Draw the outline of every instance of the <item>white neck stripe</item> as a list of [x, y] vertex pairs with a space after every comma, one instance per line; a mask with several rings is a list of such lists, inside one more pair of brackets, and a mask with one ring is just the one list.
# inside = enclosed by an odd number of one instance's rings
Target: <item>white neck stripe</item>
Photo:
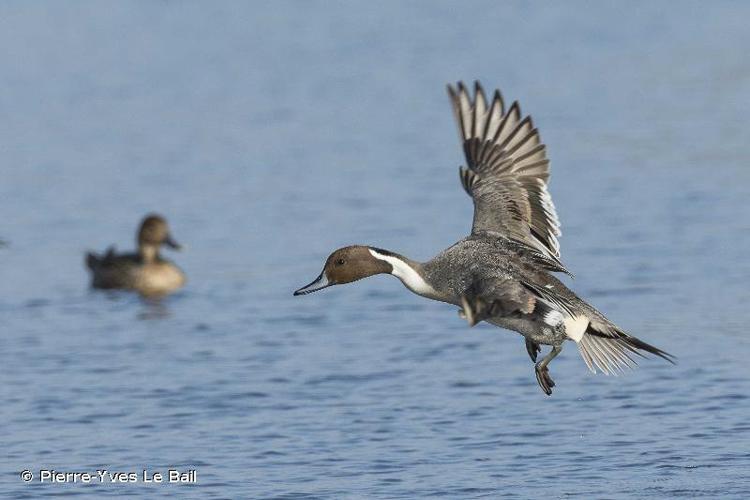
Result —
[[399, 278], [404, 284], [408, 288], [414, 292], [421, 295], [430, 295], [435, 293], [434, 289], [423, 279], [421, 275], [408, 264], [397, 257], [382, 254], [370, 248], [368, 249], [372, 256], [379, 260], [387, 262], [392, 266], [391, 274]]

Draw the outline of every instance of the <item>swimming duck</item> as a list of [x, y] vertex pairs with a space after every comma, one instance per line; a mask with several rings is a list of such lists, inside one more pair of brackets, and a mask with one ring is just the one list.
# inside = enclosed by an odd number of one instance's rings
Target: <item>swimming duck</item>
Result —
[[161, 257], [159, 251], [162, 244], [179, 251], [180, 245], [171, 237], [166, 220], [159, 215], [151, 214], [142, 220], [137, 236], [138, 253], [116, 254], [114, 247], [110, 247], [103, 256], [90, 252], [86, 256], [86, 263], [92, 274], [91, 287], [105, 289], [122, 289], [133, 290], [148, 296], [156, 296], [168, 294], [183, 286], [186, 280], [184, 273], [173, 263]]
[[[575, 342], [586, 365], [594, 373], [614, 374], [636, 365], [635, 357], [649, 353], [674, 363], [671, 355], [625, 332], [569, 289], [551, 273], [570, 273], [561, 262], [559, 245], [560, 223], [548, 189], [549, 161], [543, 144], [530, 116], [523, 117], [518, 102], [513, 102], [507, 109], [499, 90], [489, 102], [480, 84], [475, 82], [473, 95], [460, 81], [455, 88], [449, 85], [448, 90], [468, 166], [459, 168], [460, 182], [475, 204], [471, 234], [426, 262], [417, 262], [397, 253], [371, 246], [355, 245], [338, 249], [329, 256], [320, 275], [310, 284], [296, 291], [294, 295], [308, 294], [333, 285], [344, 284], [378, 274], [393, 274], [411, 291], [421, 296], [459, 306], [459, 314], [472, 326], [481, 321], [520, 333], [525, 339], [526, 351], [534, 364], [536, 380], [544, 393], [550, 396], [555, 383], [550, 375], [548, 365], [561, 351], [565, 341]], [[552, 346], [550, 352], [537, 362], [542, 345]]]

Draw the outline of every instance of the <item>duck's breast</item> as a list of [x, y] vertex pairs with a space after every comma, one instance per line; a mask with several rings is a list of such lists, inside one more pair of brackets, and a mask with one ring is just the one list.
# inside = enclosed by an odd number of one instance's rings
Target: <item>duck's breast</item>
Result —
[[184, 273], [176, 266], [169, 262], [158, 262], [141, 266], [138, 273], [135, 288], [142, 293], [149, 295], [152, 294], [163, 294], [172, 292], [180, 288], [185, 284], [186, 280]]

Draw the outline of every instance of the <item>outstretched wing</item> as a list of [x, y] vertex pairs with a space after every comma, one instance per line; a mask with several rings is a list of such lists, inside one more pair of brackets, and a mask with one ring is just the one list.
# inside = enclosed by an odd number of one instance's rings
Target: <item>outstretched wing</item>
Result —
[[506, 111], [500, 92], [496, 90], [492, 102], [488, 104], [482, 87], [476, 81], [473, 99], [463, 83], [459, 82], [456, 89], [449, 85], [448, 89], [459, 128], [468, 168], [461, 167], [460, 176], [464, 189], [473, 199], [475, 207], [472, 234], [483, 232], [496, 232], [529, 245], [548, 256], [558, 260], [560, 255], [557, 237], [561, 234], [559, 220], [547, 188], [549, 176], [549, 162], [537, 131], [530, 116], [523, 118], [518, 103], [514, 102]]

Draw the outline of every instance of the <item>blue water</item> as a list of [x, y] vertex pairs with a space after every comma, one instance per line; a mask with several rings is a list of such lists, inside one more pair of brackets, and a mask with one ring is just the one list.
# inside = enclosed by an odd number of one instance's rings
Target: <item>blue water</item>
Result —
[[[354, 3], [13, 2], [0, 4], [0, 237], [9, 244], [0, 249], [0, 493], [15, 499], [42, 496], [229, 498], [498, 498], [625, 498], [672, 497], [747, 498], [750, 494], [750, 341], [746, 327], [750, 318], [750, 178], [747, 118], [750, 114], [750, 5], [742, 3], [512, 3], [364, 2]], [[425, 261], [469, 231], [472, 206], [458, 183], [457, 168], [463, 161], [444, 84], [476, 78], [520, 102], [539, 127], [552, 159], [552, 192], [563, 224], [562, 259], [578, 278], [568, 284], [628, 331], [678, 356], [678, 366], [647, 359], [637, 371], [618, 378], [590, 375], [572, 344], [551, 366], [557, 386], [549, 399], [540, 392], [520, 336], [482, 324], [470, 330], [453, 307], [413, 296], [391, 277], [379, 277], [299, 298], [290, 293], [315, 278], [330, 250], [351, 243], [373, 244]], [[171, 255], [190, 277], [186, 289], [160, 303], [88, 290], [82, 254], [88, 249], [132, 248], [137, 222], [149, 210], [163, 213], [187, 251]], [[198, 484], [53, 484], [21, 481], [21, 470], [163, 472], [196, 470]]]

